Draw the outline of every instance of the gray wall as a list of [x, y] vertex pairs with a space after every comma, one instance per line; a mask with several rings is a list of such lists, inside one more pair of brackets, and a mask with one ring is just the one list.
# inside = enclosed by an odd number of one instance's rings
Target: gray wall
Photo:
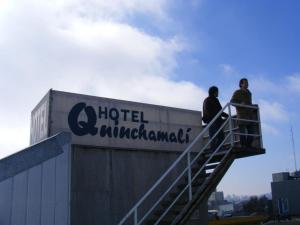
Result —
[[[178, 153], [150, 151], [131, 151], [111, 149], [103, 149], [74, 146], [72, 153], [71, 215], [72, 225], [110, 225], [117, 224], [156, 181], [178, 156]], [[141, 212], [158, 196], [156, 191], [146, 202], [141, 208]], [[168, 181], [172, 180], [179, 171], [175, 171], [168, 177]], [[165, 182], [159, 189], [166, 185]]]
[[[69, 169], [70, 147], [70, 136], [66, 138], [65, 134], [62, 138], [54, 137], [39, 144], [26, 149], [0, 161], [0, 225], [69, 225]], [[48, 152], [54, 152], [55, 156], [49, 156]], [[68, 138], [69, 142], [65, 142]]]
[[289, 180], [278, 182], [273, 182], [271, 183], [272, 193], [274, 208], [275, 213], [278, 213], [278, 208], [277, 203], [279, 198], [283, 198], [288, 199], [290, 214], [299, 215], [300, 215], [300, 181], [299, 179], [297, 180]]

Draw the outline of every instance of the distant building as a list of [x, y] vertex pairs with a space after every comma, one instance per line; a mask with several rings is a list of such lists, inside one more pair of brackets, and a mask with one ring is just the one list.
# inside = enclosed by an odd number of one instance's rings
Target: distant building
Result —
[[218, 216], [232, 216], [232, 215], [234, 211], [234, 205], [231, 203], [230, 203], [224, 199], [224, 193], [222, 192], [214, 191], [211, 195], [208, 200], [208, 208], [211, 212], [213, 210], [217, 211]]
[[218, 206], [226, 203], [224, 199], [224, 195], [223, 192], [214, 191], [210, 196], [208, 200], [208, 209], [212, 210], [217, 209], [218, 209]]
[[283, 214], [296, 215], [300, 215], [300, 171], [295, 171], [297, 172], [291, 173], [285, 172], [272, 174], [273, 181], [271, 182], [272, 196], [273, 200], [274, 212], [276, 214], [285, 215]]
[[219, 205], [219, 216], [228, 217], [232, 216], [234, 212], [234, 207], [233, 203], [229, 203], [225, 204]]
[[216, 192], [213, 192], [209, 198], [209, 201], [224, 202], [224, 194], [223, 192], [219, 192], [215, 191]]

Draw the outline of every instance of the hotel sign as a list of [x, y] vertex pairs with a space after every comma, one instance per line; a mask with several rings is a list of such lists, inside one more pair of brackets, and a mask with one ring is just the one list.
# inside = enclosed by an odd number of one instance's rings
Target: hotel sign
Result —
[[[104, 147], [134, 149], [157, 150], [182, 151], [201, 130], [201, 112], [140, 103], [82, 95], [51, 90], [32, 112], [31, 133], [31, 144], [36, 142], [45, 137], [45, 129], [48, 137], [62, 131], [68, 131], [72, 133], [73, 144]], [[42, 124], [43, 129], [39, 128]]]

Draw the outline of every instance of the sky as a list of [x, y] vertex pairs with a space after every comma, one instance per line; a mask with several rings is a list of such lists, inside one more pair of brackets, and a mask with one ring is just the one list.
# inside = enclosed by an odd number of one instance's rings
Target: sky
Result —
[[291, 172], [295, 170], [291, 137], [291, 126], [294, 133], [298, 170], [300, 166], [300, 126], [299, 121], [300, 105], [300, 1], [294, 0], [154, 0], [150, 1], [138, 0], [26, 0], [0, 0], [0, 104], [0, 159], [28, 146], [30, 131], [30, 112], [50, 88], [58, 90], [196, 110], [202, 110], [202, 103], [210, 86], [215, 85], [219, 87], [220, 100], [223, 105], [230, 100], [233, 91], [237, 89], [240, 78], [247, 76], [254, 103], [260, 104], [264, 146], [267, 154], [235, 160], [233, 164], [217, 188], [225, 194], [248, 195], [258, 195], [271, 192], [272, 173], [283, 172]]

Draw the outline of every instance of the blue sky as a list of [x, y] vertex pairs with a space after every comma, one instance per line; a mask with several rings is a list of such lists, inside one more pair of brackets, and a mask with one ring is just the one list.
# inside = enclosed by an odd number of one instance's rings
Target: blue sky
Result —
[[14, 0], [0, 0], [0, 72], [1, 76], [0, 91], [0, 100], [2, 107], [0, 111], [0, 137], [0, 158], [28, 146], [29, 139], [30, 112], [45, 93], [51, 88], [60, 90], [184, 108], [200, 110], [209, 86], [218, 85], [220, 92], [220, 99], [223, 104], [229, 101], [233, 92], [238, 86], [238, 82], [241, 77], [248, 77], [254, 102], [260, 104], [263, 124], [264, 145], [267, 151], [265, 155], [236, 160], [218, 187], [226, 194], [250, 195], [270, 192], [271, 173], [294, 170], [294, 164], [290, 133], [291, 123], [294, 130], [298, 168], [300, 167], [299, 137], [300, 127], [298, 120], [300, 99], [300, 27], [299, 20], [300, 2], [296, 0], [281, 1], [277, 0], [157, 0], [153, 1], [131, 0], [106, 1], [102, 0], [59, 0], [45, 1], [29, 0], [25, 2]]

